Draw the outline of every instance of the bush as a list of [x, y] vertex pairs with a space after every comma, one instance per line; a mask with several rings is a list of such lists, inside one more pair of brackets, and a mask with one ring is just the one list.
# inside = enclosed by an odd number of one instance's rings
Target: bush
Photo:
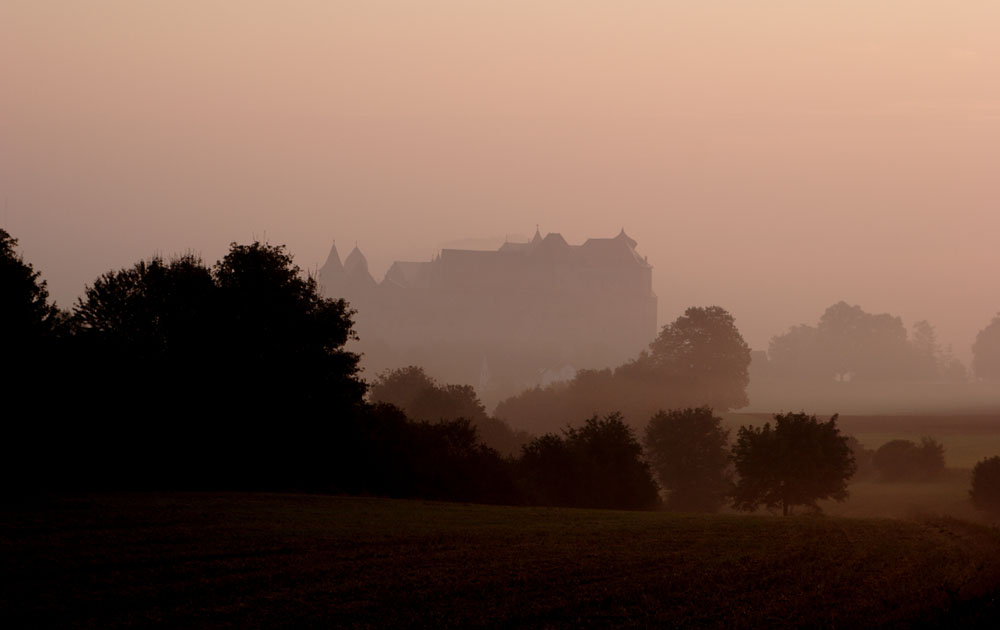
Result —
[[893, 440], [884, 444], [875, 452], [872, 462], [883, 481], [925, 481], [939, 476], [944, 471], [944, 446], [932, 438], [923, 437], [920, 445], [908, 440]]
[[973, 469], [970, 493], [970, 500], [975, 507], [993, 517], [1000, 516], [1000, 456], [993, 456], [977, 463]]
[[519, 467], [528, 500], [535, 504], [577, 507], [624, 509], [643, 509], [652, 507], [658, 502], [658, 489], [648, 466], [641, 458], [642, 450], [631, 428], [625, 424], [620, 414], [612, 413], [602, 418], [595, 416], [588, 419], [582, 427], [568, 429], [562, 437], [552, 434], [548, 434], [534, 440], [524, 447]]

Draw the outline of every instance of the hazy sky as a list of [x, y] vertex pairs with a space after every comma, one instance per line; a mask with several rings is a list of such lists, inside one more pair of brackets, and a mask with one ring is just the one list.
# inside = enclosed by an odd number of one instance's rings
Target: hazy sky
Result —
[[794, 323], [814, 323], [827, 306], [839, 300], [902, 316], [906, 324], [928, 318], [964, 358], [975, 335], [1000, 307], [1000, 4], [992, 0], [704, 1], [467, 0], [101, 1], [4, 0], [0, 5], [0, 198], [7, 201], [0, 219], [65, 308], [101, 273], [158, 253], [197, 252], [213, 263], [232, 242], [261, 237], [288, 245], [303, 268], [321, 264], [334, 237], [343, 255], [358, 241], [378, 280], [394, 258], [426, 260], [447, 241], [557, 231], [573, 243], [626, 229], [653, 266], [662, 324], [675, 319], [687, 306], [717, 304], [729, 309], [755, 349]]

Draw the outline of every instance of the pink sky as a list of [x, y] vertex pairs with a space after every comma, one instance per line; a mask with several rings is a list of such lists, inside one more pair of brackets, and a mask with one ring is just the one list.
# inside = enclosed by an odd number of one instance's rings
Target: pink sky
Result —
[[729, 309], [755, 349], [794, 323], [814, 323], [827, 306], [841, 299], [912, 322], [927, 318], [964, 359], [976, 332], [1000, 309], [1000, 4], [989, 1], [704, 2], [503, 0], [166, 2], [8, 0], [0, 5], [0, 198], [7, 201], [0, 223], [16, 237], [62, 307], [67, 307], [98, 274], [158, 253], [199, 252], [212, 263], [231, 242], [261, 237], [288, 245], [304, 268], [321, 264], [334, 237], [344, 255], [358, 240], [378, 278], [395, 258], [429, 259], [442, 242], [556, 230], [573, 243], [627, 229], [652, 264], [662, 324], [675, 319], [687, 306], [717, 304]]

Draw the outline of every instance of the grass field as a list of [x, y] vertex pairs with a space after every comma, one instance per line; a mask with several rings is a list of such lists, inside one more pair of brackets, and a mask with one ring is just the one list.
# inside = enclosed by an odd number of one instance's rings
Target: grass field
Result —
[[2, 627], [162, 625], [169, 626], [234, 626], [311, 625], [331, 627], [550, 626], [832, 627], [991, 624], [1000, 577], [1000, 539], [994, 530], [950, 519], [860, 520], [830, 517], [690, 516], [659, 513], [498, 507], [306, 495], [224, 494], [137, 494], [60, 497], [2, 508], [0, 526], [0, 606]]

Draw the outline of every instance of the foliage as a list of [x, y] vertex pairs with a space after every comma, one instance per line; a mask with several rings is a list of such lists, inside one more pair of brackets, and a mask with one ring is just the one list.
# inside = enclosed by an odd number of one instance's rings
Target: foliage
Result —
[[1000, 456], [993, 456], [979, 461], [973, 469], [971, 487], [969, 493], [971, 501], [976, 508], [994, 517], [1000, 516]]
[[827, 308], [816, 326], [802, 325], [793, 327], [786, 333], [772, 338], [768, 354], [772, 368], [779, 377], [801, 380], [824, 381], [879, 381], [913, 379], [934, 380], [940, 376], [944, 361], [933, 327], [926, 321], [917, 322], [914, 327], [914, 339], [910, 340], [901, 319], [892, 315], [867, 313], [858, 306], [841, 301]]
[[736, 326], [733, 316], [719, 306], [687, 308], [683, 316], [665, 326], [650, 345], [648, 361], [653, 372], [657, 378], [680, 390], [694, 395], [699, 404], [725, 409], [745, 407], [749, 402], [745, 391], [749, 381], [750, 350]]
[[369, 397], [372, 402], [391, 404], [398, 407], [414, 420], [429, 421], [467, 419], [476, 430], [482, 443], [506, 455], [516, 455], [531, 438], [526, 432], [513, 430], [506, 422], [488, 415], [472, 386], [450, 384], [440, 385], [425, 373], [421, 367], [408, 366], [392, 370], [387, 370], [379, 374], [370, 387]]
[[732, 485], [729, 470], [728, 431], [721, 427], [721, 418], [714, 415], [711, 408], [701, 407], [681, 410], [661, 411], [652, 417], [646, 429], [644, 443], [646, 456], [662, 488], [668, 493], [666, 507], [676, 510], [714, 512], [724, 503]]
[[856, 481], [870, 478], [875, 472], [873, 461], [874, 451], [865, 447], [854, 435], [847, 435], [846, 439], [855, 461], [856, 469], [855, 473], [852, 479]]
[[641, 458], [642, 450], [631, 428], [625, 424], [620, 414], [612, 413], [604, 417], [592, 416], [580, 428], [568, 428], [562, 437], [552, 434], [547, 434], [532, 441], [524, 447], [519, 465], [528, 500], [535, 504], [624, 509], [645, 509], [657, 503], [657, 487], [652, 478], [649, 467]]
[[785, 516], [793, 506], [802, 505], [818, 510], [817, 501], [823, 499], [845, 500], [848, 496], [847, 482], [855, 471], [855, 462], [846, 438], [842, 437], [836, 424], [837, 414], [823, 424], [805, 413], [775, 414], [775, 426], [767, 423], [761, 428], [742, 426], [732, 453], [738, 478], [734, 493], [734, 507], [752, 512], [762, 505], [769, 509], [781, 508]]
[[604, 414], [619, 412], [633, 422], [648, 418], [661, 409], [709, 406], [719, 409], [740, 408], [748, 403], [746, 391], [749, 380], [750, 350], [737, 329], [731, 315], [719, 306], [688, 308], [684, 315], [663, 328], [648, 350], [613, 370], [580, 370], [572, 381], [527, 390], [498, 404], [495, 414], [515, 424], [537, 431], [552, 431], [593, 413]]
[[931, 437], [923, 437], [920, 446], [911, 441], [899, 439], [890, 441], [879, 447], [874, 454], [872, 462], [883, 481], [922, 481], [938, 477], [944, 470], [944, 448], [941, 443]]
[[978, 378], [989, 381], [1000, 381], [1000, 314], [997, 314], [986, 327], [979, 332], [972, 347], [973, 357], [973, 371]]
[[40, 274], [16, 252], [17, 240], [0, 227], [0, 298], [3, 306], [0, 310], [0, 345], [3, 349], [6, 362], [29, 360], [53, 333], [59, 320], [59, 310], [49, 303], [49, 296], [45, 281], [40, 280]]

